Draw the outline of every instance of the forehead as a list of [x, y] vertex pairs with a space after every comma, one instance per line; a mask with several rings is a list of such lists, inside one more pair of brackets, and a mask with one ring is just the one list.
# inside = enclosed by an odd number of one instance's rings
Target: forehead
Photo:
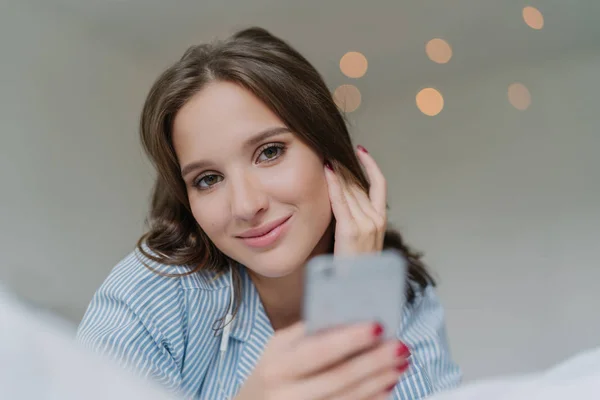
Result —
[[265, 129], [284, 125], [282, 121], [262, 102], [250, 92], [235, 84], [227, 82], [216, 82], [208, 85], [190, 99], [176, 115], [173, 128], [173, 138], [176, 148], [179, 144], [186, 148], [196, 143], [206, 147], [212, 147], [218, 144], [232, 146]]

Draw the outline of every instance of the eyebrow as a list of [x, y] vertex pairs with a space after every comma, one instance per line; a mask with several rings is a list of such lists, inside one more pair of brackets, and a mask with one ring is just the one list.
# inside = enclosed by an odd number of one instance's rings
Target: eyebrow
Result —
[[[280, 126], [266, 129], [256, 134], [244, 142], [243, 147], [254, 147], [271, 137], [279, 135], [285, 133], [291, 133], [290, 129], [286, 127]], [[181, 173], [182, 177], [184, 177], [191, 172], [199, 169], [203, 169], [210, 165], [210, 162], [206, 161], [196, 161], [188, 164], [182, 168]]]

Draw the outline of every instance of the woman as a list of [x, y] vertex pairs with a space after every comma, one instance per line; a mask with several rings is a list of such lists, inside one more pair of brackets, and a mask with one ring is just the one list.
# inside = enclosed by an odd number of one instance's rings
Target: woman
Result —
[[[141, 119], [141, 140], [158, 173], [149, 220], [149, 232], [141, 238], [135, 251], [115, 268], [94, 297], [77, 334], [84, 344], [117, 358], [124, 364], [190, 398], [283, 399], [360, 399], [385, 398], [391, 391], [399, 400], [420, 398], [457, 384], [461, 375], [450, 356], [445, 336], [443, 311], [433, 290], [434, 282], [417, 256], [406, 247], [397, 233], [386, 230], [386, 188], [384, 179], [374, 160], [361, 147], [355, 153], [345, 124], [323, 80], [309, 62], [288, 45], [261, 28], [241, 31], [224, 42], [195, 46], [159, 77], [147, 97]], [[376, 252], [388, 247], [400, 250], [410, 262], [408, 298], [397, 340], [381, 341], [381, 327], [370, 323], [336, 329], [320, 335], [305, 336], [300, 318], [302, 267], [311, 256], [324, 253], [345, 254]], [[231, 336], [224, 341], [228, 351], [219, 351], [224, 326]], [[223, 317], [233, 308], [233, 323]], [[362, 173], [361, 162], [369, 179]]]

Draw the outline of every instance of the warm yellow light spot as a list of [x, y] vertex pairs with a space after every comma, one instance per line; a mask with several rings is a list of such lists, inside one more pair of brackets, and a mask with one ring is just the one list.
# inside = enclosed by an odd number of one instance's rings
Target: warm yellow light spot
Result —
[[523, 7], [523, 13], [522, 11], [523, 18], [526, 24], [533, 29], [539, 30], [543, 28], [544, 24], [544, 18], [541, 12], [536, 8], [531, 6]]
[[439, 38], [435, 38], [426, 43], [426, 53], [431, 60], [437, 63], [441, 64], [445, 64], [451, 59], [452, 55], [452, 50], [450, 45], [444, 40]]
[[527, 109], [531, 104], [531, 96], [529, 91], [526, 86], [520, 83], [514, 83], [509, 86], [508, 91], [508, 99], [512, 106], [519, 110], [523, 111]]
[[336, 104], [341, 111], [348, 112], [353, 112], [360, 106], [361, 102], [361, 94], [359, 90], [355, 85], [345, 84], [338, 87], [334, 92], [334, 100]]
[[362, 53], [353, 51], [347, 53], [341, 58], [340, 63], [340, 68], [343, 74], [351, 78], [359, 78], [365, 75], [368, 67], [368, 63], [366, 57]]
[[424, 114], [430, 116], [434, 116], [440, 113], [444, 106], [444, 101], [443, 97], [440, 92], [433, 88], [425, 88], [420, 91], [416, 96], [416, 104], [420, 111]]

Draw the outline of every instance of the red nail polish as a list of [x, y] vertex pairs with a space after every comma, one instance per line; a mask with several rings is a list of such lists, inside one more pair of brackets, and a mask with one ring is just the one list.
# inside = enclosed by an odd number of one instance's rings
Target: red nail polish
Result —
[[405, 372], [408, 368], [409, 366], [409, 362], [407, 361], [403, 362], [403, 363], [396, 367], [397, 371], [401, 372]]
[[325, 161], [324, 163], [325, 167], [332, 171], [333, 171], [333, 169], [329, 161]]
[[373, 336], [376, 337], [380, 337], [383, 333], [383, 327], [378, 323], [374, 325], [373, 330]]
[[361, 151], [368, 154], [369, 152], [362, 146], [361, 145], [357, 145], [357, 148]]
[[394, 385], [396, 384], [392, 385], [386, 388], [386, 392], [390, 392], [394, 390], [392, 389], [394, 389], [396, 385]]
[[402, 357], [406, 358], [406, 357], [410, 356], [410, 351], [407, 346], [403, 343], [400, 343], [397, 348], [396, 353], [398, 357]]

